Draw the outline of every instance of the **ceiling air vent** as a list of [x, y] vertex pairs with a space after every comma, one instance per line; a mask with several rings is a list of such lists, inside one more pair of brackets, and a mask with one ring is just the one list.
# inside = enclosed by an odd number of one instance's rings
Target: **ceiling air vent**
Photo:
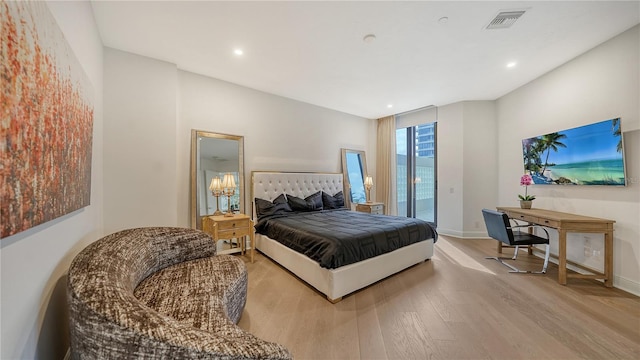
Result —
[[510, 11], [503, 11], [499, 12], [495, 18], [491, 20], [489, 24], [487, 25], [486, 29], [503, 29], [511, 27], [525, 12], [524, 10], [514, 10]]

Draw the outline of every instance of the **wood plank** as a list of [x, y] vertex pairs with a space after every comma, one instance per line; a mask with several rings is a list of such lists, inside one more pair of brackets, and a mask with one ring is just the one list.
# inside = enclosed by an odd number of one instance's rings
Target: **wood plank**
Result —
[[[634, 359], [640, 356], [640, 298], [617, 289], [604, 287], [600, 281], [589, 279], [573, 279], [568, 287], [557, 284], [558, 266], [550, 263], [547, 274], [539, 275], [510, 274], [504, 266], [483, 257], [495, 254], [495, 242], [491, 240], [465, 240], [441, 236], [436, 246], [433, 260], [417, 265], [345, 297], [340, 303], [332, 304], [321, 294], [281, 267], [257, 252], [254, 264], [247, 263], [249, 273], [248, 302], [239, 326], [266, 340], [279, 342], [289, 348], [297, 359], [537, 359], [541, 358], [584, 359]], [[516, 261], [518, 267], [536, 269], [541, 267], [542, 259], [522, 252]]]
[[359, 291], [355, 296], [357, 318], [359, 349], [361, 358], [366, 359], [387, 359], [386, 350], [380, 326], [380, 322], [376, 310], [376, 304], [374, 300], [372, 291]]

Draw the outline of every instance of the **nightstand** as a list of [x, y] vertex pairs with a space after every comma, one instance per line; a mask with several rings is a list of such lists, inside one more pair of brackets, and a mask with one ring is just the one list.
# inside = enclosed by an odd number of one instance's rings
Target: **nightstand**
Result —
[[[213, 237], [214, 242], [223, 239], [227, 239], [242, 238], [249, 235], [251, 251], [250, 257], [252, 264], [254, 261], [255, 246], [254, 237], [254, 226], [253, 222], [247, 214], [235, 214], [229, 217], [223, 215], [217, 216], [206, 216], [202, 219], [203, 227], [203, 231], [209, 234]], [[243, 239], [240, 244], [242, 254], [246, 253], [246, 239]]]
[[369, 203], [360, 203], [356, 204], [356, 211], [361, 212], [363, 212], [373, 214], [384, 214], [384, 203], [378, 202], [373, 202]]

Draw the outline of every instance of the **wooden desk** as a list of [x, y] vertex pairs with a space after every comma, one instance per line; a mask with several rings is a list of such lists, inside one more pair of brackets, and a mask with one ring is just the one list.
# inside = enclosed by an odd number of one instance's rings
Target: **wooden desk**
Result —
[[244, 254], [246, 250], [246, 241], [245, 236], [249, 236], [251, 250], [250, 257], [252, 264], [254, 261], [255, 246], [254, 233], [254, 226], [253, 222], [248, 215], [242, 214], [235, 214], [229, 217], [223, 215], [217, 216], [207, 216], [202, 218], [203, 227], [203, 231], [211, 235], [216, 243], [221, 239], [243, 238], [240, 244], [242, 254]]
[[[567, 282], [567, 277], [582, 278], [604, 279], [604, 283], [606, 287], [613, 287], [613, 225], [615, 221], [611, 220], [584, 216], [568, 213], [539, 209], [524, 209], [512, 207], [497, 207], [498, 211], [504, 212], [511, 218], [547, 227], [557, 229], [559, 236], [559, 250], [558, 259], [559, 265], [558, 282], [565, 286]], [[566, 259], [566, 234], [569, 232], [584, 233], [604, 233], [604, 273], [599, 272], [572, 262]], [[568, 262], [584, 270], [591, 272], [593, 274], [580, 274], [576, 273], [568, 274], [566, 266]], [[501, 253], [501, 245], [497, 250]]]

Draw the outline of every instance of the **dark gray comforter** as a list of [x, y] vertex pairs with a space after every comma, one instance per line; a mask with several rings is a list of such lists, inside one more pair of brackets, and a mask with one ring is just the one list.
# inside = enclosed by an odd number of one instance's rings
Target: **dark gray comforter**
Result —
[[374, 215], [342, 209], [297, 213], [292, 212], [285, 215], [274, 215], [260, 219], [256, 225], [256, 232], [267, 236], [296, 251], [301, 253], [318, 262], [322, 267], [331, 269], [350, 264], [393, 251], [401, 247], [429, 239], [436, 241], [437, 234], [432, 224], [419, 219], [384, 215]]

